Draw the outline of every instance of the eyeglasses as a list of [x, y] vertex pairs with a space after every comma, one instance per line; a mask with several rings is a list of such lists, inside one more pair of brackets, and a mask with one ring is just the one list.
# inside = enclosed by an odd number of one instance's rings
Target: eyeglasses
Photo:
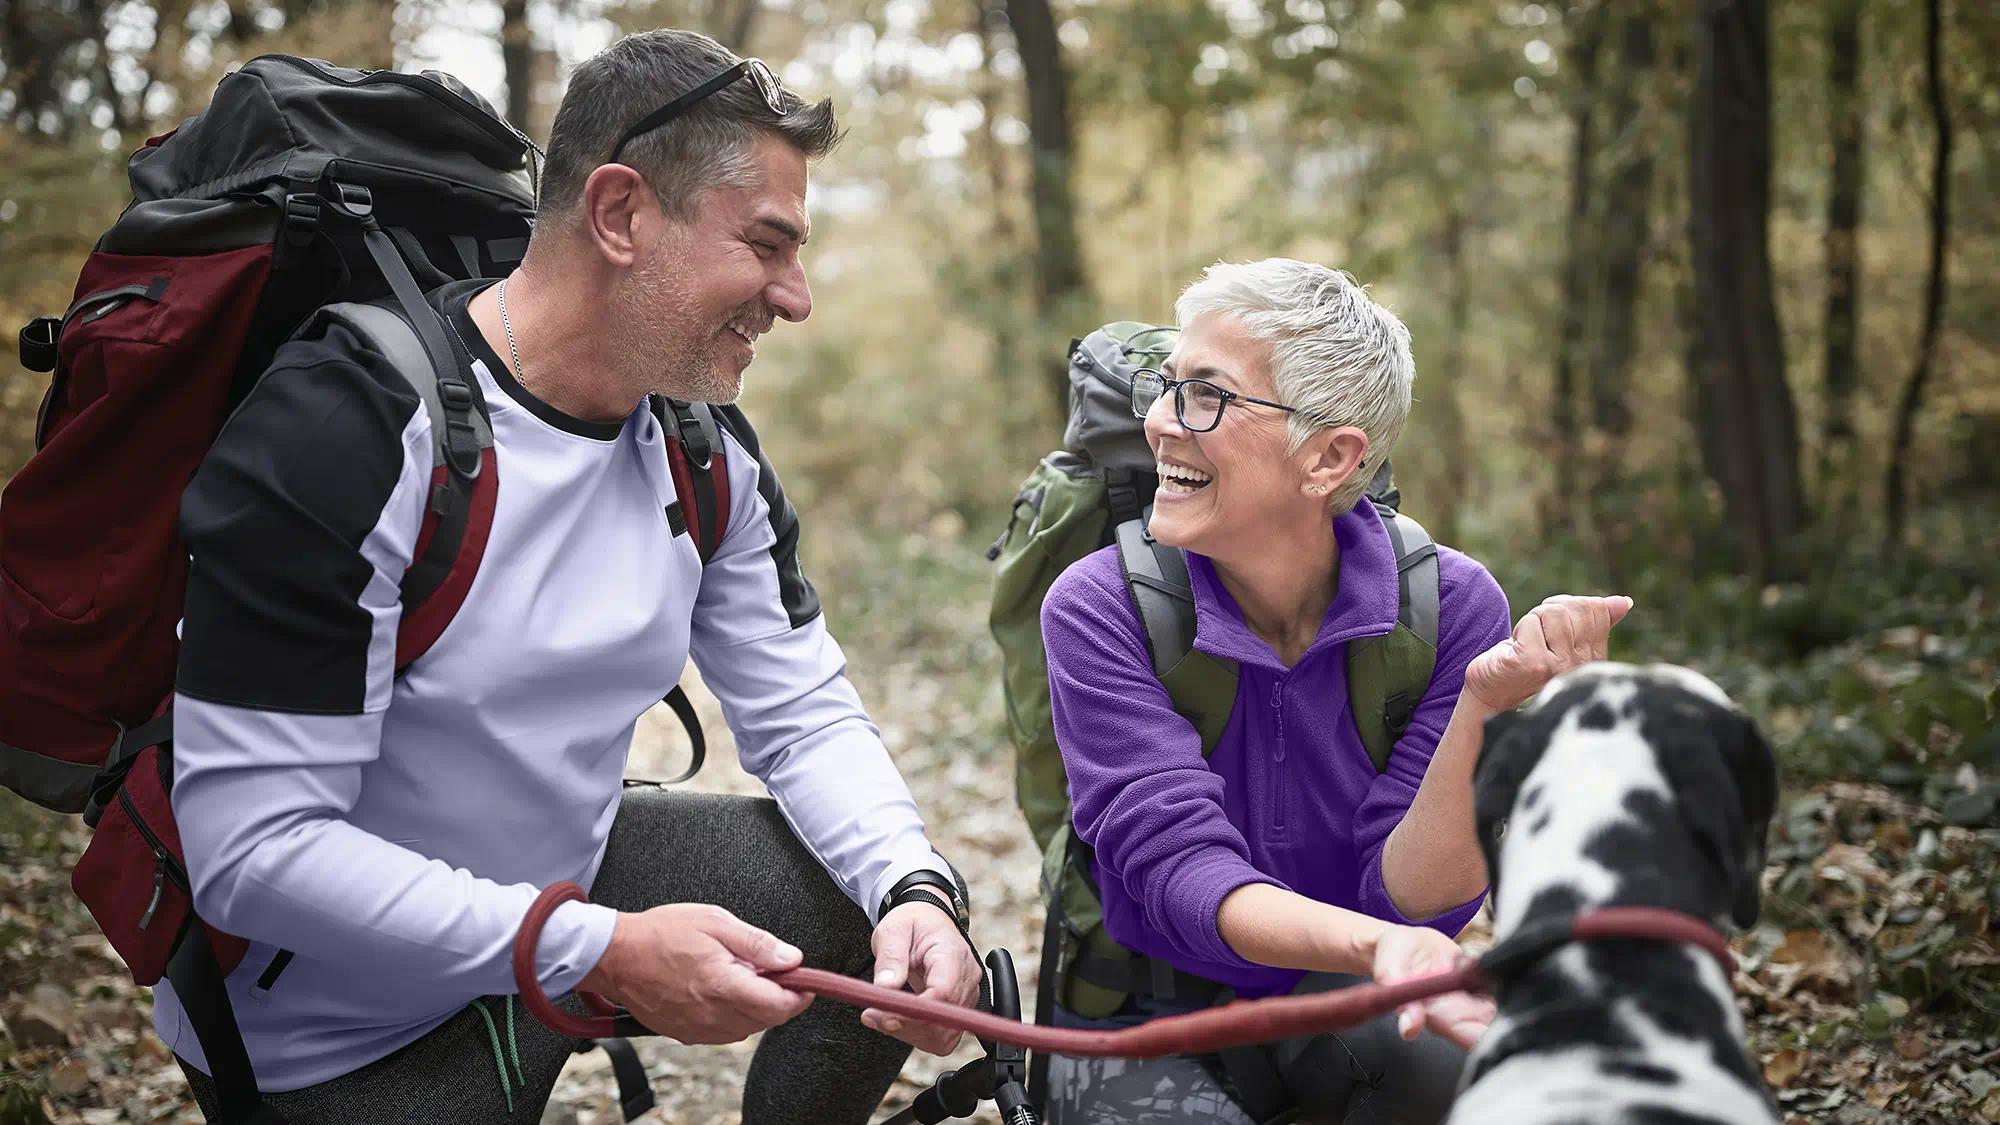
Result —
[[755, 84], [766, 105], [774, 115], [782, 116], [785, 112], [785, 93], [777, 79], [761, 59], [748, 57], [670, 100], [624, 133], [614, 147], [609, 163], [618, 163], [623, 149], [627, 143], [639, 136], [665, 125], [747, 73]]
[[1298, 408], [1233, 392], [1206, 380], [1198, 379], [1177, 380], [1155, 369], [1143, 368], [1134, 372], [1132, 379], [1132, 409], [1136, 417], [1144, 418], [1155, 404], [1170, 388], [1173, 392], [1176, 416], [1181, 425], [1192, 433], [1210, 432], [1217, 427], [1228, 404], [1237, 401], [1259, 405], [1290, 413], [1299, 413]]

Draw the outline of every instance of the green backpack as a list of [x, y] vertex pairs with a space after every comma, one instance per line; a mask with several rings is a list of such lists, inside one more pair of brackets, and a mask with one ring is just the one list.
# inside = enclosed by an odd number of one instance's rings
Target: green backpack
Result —
[[[1039, 617], [1043, 597], [1058, 575], [1077, 560], [1114, 542], [1145, 633], [1156, 672], [1178, 711], [1200, 731], [1205, 755], [1215, 748], [1236, 702], [1237, 666], [1194, 649], [1195, 613], [1184, 553], [1153, 541], [1144, 529], [1157, 479], [1141, 421], [1130, 412], [1130, 377], [1135, 368], [1158, 367], [1172, 349], [1176, 328], [1115, 321], [1072, 343], [1070, 354], [1070, 414], [1063, 448], [1046, 456], [1019, 488], [1006, 528], [986, 553], [996, 566], [989, 624], [1002, 653], [1007, 728], [1016, 751], [1016, 797], [1044, 859], [1041, 884], [1049, 918], [1042, 973], [1044, 995], [1057, 986], [1065, 1009], [1090, 1018], [1115, 1012], [1131, 992], [1171, 993], [1173, 971], [1124, 949], [1105, 934], [1089, 849], [1072, 830], [1067, 785], [1053, 727]], [[1438, 623], [1438, 572], [1435, 546], [1419, 523], [1397, 512], [1398, 496], [1385, 461], [1367, 492], [1390, 532], [1399, 562], [1399, 625], [1392, 633], [1349, 645], [1350, 709], [1369, 755], [1380, 771], [1426, 690], [1435, 664]]]

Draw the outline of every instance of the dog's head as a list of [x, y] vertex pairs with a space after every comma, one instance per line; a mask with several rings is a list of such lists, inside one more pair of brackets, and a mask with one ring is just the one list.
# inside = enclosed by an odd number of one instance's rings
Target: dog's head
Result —
[[[1597, 663], [1556, 678], [1525, 708], [1489, 719], [1474, 778], [1476, 826], [1493, 885], [1496, 914], [1501, 910], [1501, 874], [1510, 859], [1523, 869], [1508, 876], [1534, 879], [1521, 893], [1552, 889], [1574, 899], [1570, 908], [1605, 904], [1670, 906], [1747, 928], [1758, 917], [1766, 832], [1775, 807], [1777, 780], [1774, 756], [1754, 725], [1711, 681], [1685, 668]], [[1678, 855], [1685, 855], [1698, 871], [1670, 871]]]

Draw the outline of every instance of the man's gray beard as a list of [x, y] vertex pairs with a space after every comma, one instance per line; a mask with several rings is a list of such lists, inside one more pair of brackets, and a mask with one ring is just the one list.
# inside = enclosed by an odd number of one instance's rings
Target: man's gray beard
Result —
[[682, 369], [696, 372], [693, 384], [685, 394], [686, 399], [716, 405], [727, 405], [736, 401], [740, 395], [743, 382], [741, 372], [733, 372], [723, 366], [718, 348], [712, 346], [702, 359], [693, 361], [693, 366]]
[[724, 405], [734, 402], [741, 393], [741, 377], [723, 369], [718, 348], [693, 346], [683, 339], [671, 342], [649, 341], [635, 333], [625, 338], [619, 350], [621, 368], [633, 374], [637, 383], [654, 393], [676, 399]]
[[[635, 308], [631, 296], [653, 290], [676, 265], [648, 263], [615, 302], [613, 354], [621, 370], [634, 384], [666, 397], [722, 405], [733, 403], [740, 395], [743, 375], [724, 366], [721, 331], [701, 337], [694, 313], [677, 300], [666, 311], [677, 320], [677, 327], [695, 332], [676, 332], [668, 339], [642, 329], [648, 316], [657, 315], [652, 308]], [[675, 287], [666, 290], [680, 296]]]

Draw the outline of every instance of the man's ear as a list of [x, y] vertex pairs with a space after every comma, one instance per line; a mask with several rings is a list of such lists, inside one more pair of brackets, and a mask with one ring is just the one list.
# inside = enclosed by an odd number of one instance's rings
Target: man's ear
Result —
[[642, 255], [647, 222], [659, 214], [658, 197], [637, 170], [621, 164], [606, 164], [595, 169], [586, 180], [579, 203], [580, 219], [594, 249], [606, 263], [622, 269], [630, 268]]

